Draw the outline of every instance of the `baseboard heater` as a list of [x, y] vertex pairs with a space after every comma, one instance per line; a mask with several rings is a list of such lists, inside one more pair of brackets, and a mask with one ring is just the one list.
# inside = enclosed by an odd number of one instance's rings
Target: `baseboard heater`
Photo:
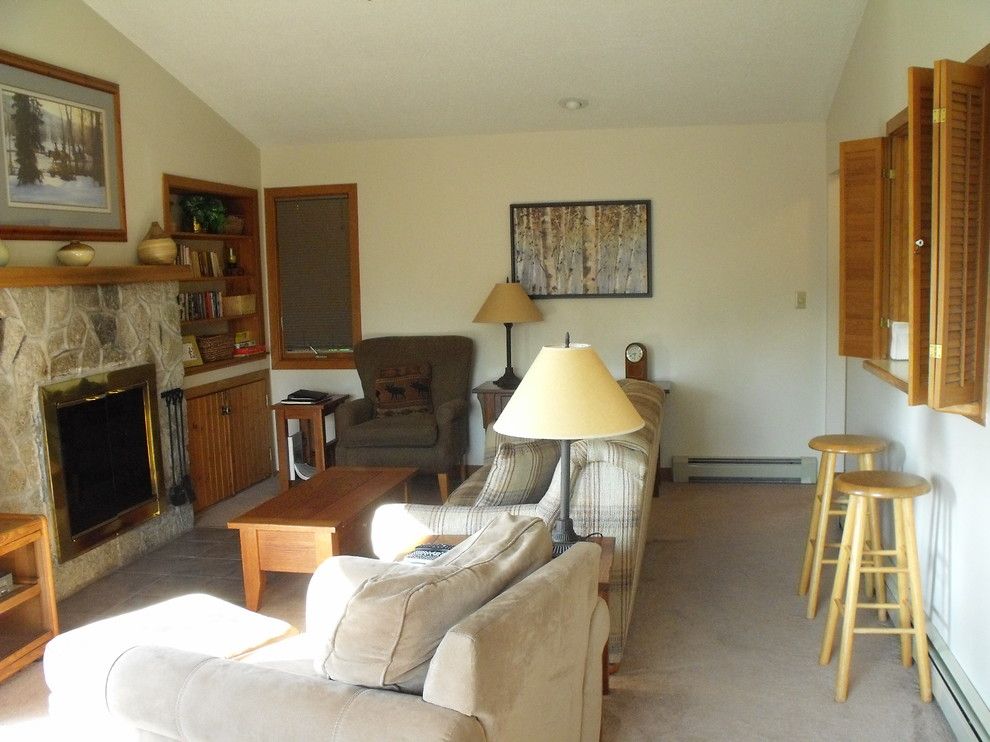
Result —
[[794, 483], [811, 484], [816, 482], [817, 464], [815, 457], [776, 458], [762, 457], [707, 457], [673, 456], [672, 461], [672, 477], [674, 482], [746, 482], [769, 483]]

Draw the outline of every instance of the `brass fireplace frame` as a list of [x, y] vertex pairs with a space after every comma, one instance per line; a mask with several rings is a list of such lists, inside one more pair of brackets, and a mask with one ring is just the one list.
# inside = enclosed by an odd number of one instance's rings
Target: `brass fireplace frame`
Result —
[[[63, 563], [145, 522], [161, 515], [165, 506], [164, 500], [165, 488], [162, 476], [159, 416], [155, 365], [143, 364], [137, 366], [92, 374], [84, 377], [46, 385], [38, 389], [44, 429], [45, 451], [50, 489], [52, 495], [55, 529], [59, 560]], [[62, 449], [57, 414], [60, 407], [100, 399], [111, 394], [139, 388], [143, 391], [145, 432], [148, 443], [148, 461], [152, 492], [152, 498], [137, 504], [117, 515], [72, 537], [69, 519], [69, 509], [63, 472]]]

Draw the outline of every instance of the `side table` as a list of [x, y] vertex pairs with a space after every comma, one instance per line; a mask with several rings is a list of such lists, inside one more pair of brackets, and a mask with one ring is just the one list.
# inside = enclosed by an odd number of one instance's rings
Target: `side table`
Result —
[[350, 396], [346, 394], [337, 394], [328, 396], [323, 402], [311, 404], [291, 404], [280, 402], [272, 405], [276, 420], [276, 430], [279, 472], [279, 490], [283, 491], [289, 489], [288, 420], [299, 420], [301, 425], [308, 425], [310, 439], [313, 443], [315, 459], [314, 466], [318, 472], [327, 469], [327, 445], [325, 429], [325, 418]]
[[3, 680], [42, 656], [46, 645], [59, 632], [52, 572], [47, 522], [44, 516], [2, 513], [0, 517], [0, 574], [11, 573], [14, 587], [0, 594], [0, 680]]
[[477, 396], [482, 412], [482, 425], [485, 429], [498, 418], [512, 396], [515, 390], [502, 388], [491, 382], [484, 382], [472, 390]]

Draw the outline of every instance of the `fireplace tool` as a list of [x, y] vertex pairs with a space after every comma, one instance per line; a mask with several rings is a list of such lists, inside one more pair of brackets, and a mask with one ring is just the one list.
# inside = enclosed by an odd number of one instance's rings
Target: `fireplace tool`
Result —
[[190, 503], [195, 501], [196, 497], [191, 477], [189, 473], [186, 444], [186, 425], [184, 409], [184, 390], [180, 388], [175, 390], [177, 393], [177, 405], [179, 420], [178, 430], [179, 442], [179, 457], [180, 467], [182, 474], [182, 486], [184, 490], [186, 499]]
[[181, 475], [176, 464], [176, 449], [179, 445], [179, 434], [177, 429], [178, 417], [175, 407], [178, 400], [176, 392], [181, 392], [181, 389], [171, 389], [161, 393], [161, 397], [166, 401], [169, 435], [169, 446], [172, 486], [169, 491], [169, 500], [175, 507], [187, 503], [186, 494], [181, 479]]

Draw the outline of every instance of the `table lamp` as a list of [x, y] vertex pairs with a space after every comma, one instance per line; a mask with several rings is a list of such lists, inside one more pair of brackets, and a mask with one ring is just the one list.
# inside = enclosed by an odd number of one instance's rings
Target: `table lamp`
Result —
[[542, 320], [542, 314], [519, 283], [507, 282], [496, 284], [473, 320], [476, 323], [500, 323], [505, 325], [506, 333], [506, 367], [504, 375], [493, 382], [497, 387], [508, 389], [514, 389], [519, 386], [520, 380], [513, 371], [511, 357], [511, 329], [513, 324], [538, 321]]
[[585, 539], [575, 533], [570, 515], [570, 447], [573, 440], [616, 436], [639, 430], [645, 423], [597, 354], [588, 344], [569, 344], [569, 335], [564, 345], [543, 347], [494, 425], [495, 431], [510, 436], [560, 441], [561, 494], [559, 514], [551, 531], [555, 555], [561, 553], [571, 544]]

